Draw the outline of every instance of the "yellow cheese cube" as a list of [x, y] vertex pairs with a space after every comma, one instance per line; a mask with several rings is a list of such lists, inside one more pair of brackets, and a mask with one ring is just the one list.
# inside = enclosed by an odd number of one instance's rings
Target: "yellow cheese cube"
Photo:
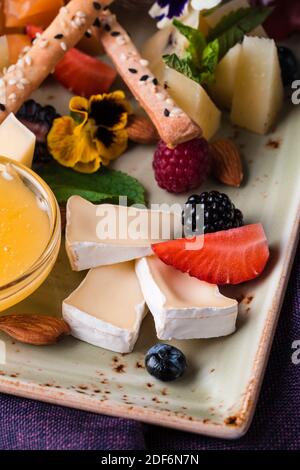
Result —
[[18, 120], [12, 112], [3, 122], [0, 126], [0, 155], [6, 157], [10, 158], [31, 168], [34, 153], [36, 136]]
[[186, 112], [195, 123], [199, 125], [203, 132], [203, 136], [209, 141], [217, 131], [220, 125], [221, 112], [219, 110], [214, 104], [202, 86], [178, 72], [168, 67], [167, 66], [165, 73], [165, 81], [168, 86], [168, 91], [170, 95], [181, 109]]
[[209, 90], [212, 97], [218, 106], [226, 108], [231, 109], [234, 92], [237, 70], [241, 51], [242, 47], [240, 44], [236, 44], [232, 49], [230, 49], [217, 66], [215, 73], [215, 81], [209, 85]]
[[283, 102], [284, 91], [282, 81], [277, 49], [274, 40], [264, 38], [250, 37], [245, 36], [239, 61], [232, 107], [231, 118], [234, 123], [242, 127], [259, 134], [263, 134], [267, 133], [274, 123], [277, 117]]

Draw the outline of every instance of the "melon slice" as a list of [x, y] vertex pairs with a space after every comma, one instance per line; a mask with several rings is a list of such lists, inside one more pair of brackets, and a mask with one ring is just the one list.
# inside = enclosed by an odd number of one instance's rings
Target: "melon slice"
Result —
[[[215, 27], [217, 23], [221, 20], [223, 16], [228, 15], [230, 12], [235, 11], [241, 8], [248, 8], [250, 5], [248, 0], [233, 0], [228, 3], [217, 8], [210, 14], [205, 16], [205, 20], [209, 27], [210, 28]], [[262, 26], [259, 26], [253, 30], [249, 35], [251, 36], [268, 37], [266, 32]]]
[[4, 68], [8, 67], [9, 63], [9, 50], [8, 45], [7, 36], [4, 35], [0, 37], [0, 74], [2, 74], [3, 68]]
[[18, 60], [22, 52], [25, 47], [29, 47], [31, 46], [31, 42], [27, 34], [10, 34], [6, 36], [8, 45], [9, 57], [9, 63], [11, 64], [15, 64]]
[[5, 0], [2, 1], [5, 18], [5, 27], [10, 28], [17, 28], [26, 26], [28, 24], [34, 24], [44, 28], [48, 26], [56, 16], [59, 10], [64, 4], [64, 0], [22, 0]]
[[240, 55], [242, 47], [241, 44], [237, 44], [232, 48], [228, 52], [218, 65], [215, 72], [215, 81], [209, 85], [209, 91], [213, 99], [217, 104], [218, 106], [226, 108], [231, 109], [233, 98], [235, 86], [236, 77]]
[[284, 91], [282, 82], [281, 73], [277, 50], [274, 40], [264, 38], [250, 37], [245, 36], [238, 65], [238, 70], [236, 78], [231, 115], [232, 122], [242, 127], [259, 134], [266, 134], [275, 122], [279, 112], [283, 103]]
[[202, 86], [173, 69], [166, 67], [164, 80], [168, 87], [168, 91], [170, 95], [179, 107], [185, 111], [195, 123], [199, 125], [203, 132], [203, 136], [209, 141], [217, 131], [220, 125], [221, 112], [219, 110], [212, 101]]

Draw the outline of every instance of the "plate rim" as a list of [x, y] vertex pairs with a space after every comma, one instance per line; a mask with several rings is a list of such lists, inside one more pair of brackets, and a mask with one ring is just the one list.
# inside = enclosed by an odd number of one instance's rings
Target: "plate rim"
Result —
[[0, 376], [0, 392], [17, 396], [90, 412], [140, 421], [147, 423], [208, 436], [226, 439], [238, 439], [245, 435], [251, 425], [254, 415], [275, 334], [280, 313], [293, 264], [294, 257], [300, 237], [300, 205], [299, 203], [296, 213], [290, 238], [288, 242], [280, 275], [280, 281], [274, 294], [273, 304], [268, 313], [259, 343], [250, 379], [246, 387], [240, 410], [222, 423], [218, 423], [211, 420], [198, 420], [191, 417], [179, 415], [170, 411], [158, 410], [132, 405], [112, 403], [82, 395], [79, 400], [77, 394], [69, 390], [58, 390], [54, 387], [47, 387], [37, 384], [30, 383], [17, 379]]

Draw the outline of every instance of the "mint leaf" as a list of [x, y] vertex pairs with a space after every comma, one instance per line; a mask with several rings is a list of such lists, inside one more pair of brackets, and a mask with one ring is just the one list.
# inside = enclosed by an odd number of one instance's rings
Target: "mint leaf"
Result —
[[202, 70], [200, 74], [200, 83], [208, 83], [214, 81], [214, 74], [218, 63], [219, 53], [219, 43], [218, 38], [208, 44], [205, 48], [203, 52], [202, 61]]
[[167, 55], [163, 56], [164, 61], [169, 67], [174, 69], [178, 72], [200, 84], [207, 83], [211, 83], [214, 79], [214, 75], [216, 67], [218, 63], [219, 49], [219, 44], [217, 39], [207, 45], [204, 49], [202, 54], [201, 67], [195, 67], [193, 62], [187, 58], [180, 59], [176, 54]]
[[224, 16], [214, 28], [210, 30], [207, 39], [209, 42], [218, 39], [219, 43], [219, 62], [233, 46], [243, 40], [244, 35], [250, 32], [265, 21], [274, 9], [267, 7], [250, 7], [248, 8], [241, 8], [235, 11], [230, 12], [228, 15]]
[[264, 7], [250, 7], [248, 8], [241, 8], [228, 14], [221, 19], [213, 29], [211, 29], [206, 39], [200, 31], [184, 24], [175, 19], [173, 23], [180, 33], [188, 39], [189, 43], [183, 58], [179, 58], [176, 54], [162, 56], [166, 64], [180, 73], [200, 84], [207, 84], [213, 81], [217, 65], [230, 49], [243, 40], [245, 34], [250, 32], [262, 23], [263, 23], [273, 10], [272, 8]]
[[204, 35], [198, 30], [184, 24], [178, 20], [174, 19], [173, 24], [176, 28], [189, 42], [189, 44], [185, 52], [186, 56], [184, 57], [193, 61], [194, 66], [201, 66], [201, 60], [203, 51], [206, 45], [206, 41]]
[[134, 178], [120, 171], [111, 170], [103, 167], [101, 170], [93, 174], [82, 174], [61, 166], [55, 163], [50, 163], [37, 170], [38, 174], [43, 178], [53, 191], [57, 199], [59, 204], [65, 204], [71, 195], [79, 195], [94, 203], [101, 203], [108, 202], [118, 204], [118, 200], [119, 196], [128, 196], [128, 204], [145, 204], [145, 192], [143, 186]]
[[192, 61], [189, 60], [184, 58], [185, 59], [180, 59], [176, 54], [173, 54], [169, 55], [164, 55], [163, 58], [164, 62], [165, 60], [166, 65], [187, 77], [195, 81], [200, 84], [200, 77], [199, 72], [193, 65]]

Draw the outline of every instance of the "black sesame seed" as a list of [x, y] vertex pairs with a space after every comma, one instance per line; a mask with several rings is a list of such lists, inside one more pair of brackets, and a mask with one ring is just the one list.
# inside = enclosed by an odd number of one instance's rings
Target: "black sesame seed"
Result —
[[130, 68], [128, 69], [130, 73], [135, 74], [139, 72], [134, 68]]
[[85, 35], [87, 38], [91, 38], [92, 37], [92, 33], [88, 31], [87, 32], [86, 30]]
[[149, 79], [149, 75], [143, 75], [140, 79], [140, 81], [147, 81]]
[[157, 78], [154, 78], [152, 81], [152, 82], [156, 87], [159, 83], [158, 81]]
[[0, 111], [3, 111], [3, 113], [6, 109], [5, 105], [1, 103], [0, 104]]
[[170, 113], [170, 111], [166, 108], [164, 111], [164, 115], [167, 117], [169, 117]]
[[165, 81], [164, 85], [164, 89], [168, 89], [169, 87], [167, 83]]
[[58, 34], [57, 34], [53, 37], [56, 39], [61, 39], [65, 36], [64, 35], [60, 33]]
[[109, 24], [105, 24], [104, 29], [106, 30], [104, 31], [110, 32], [111, 30], [111, 28]]
[[99, 19], [100, 18], [96, 18], [93, 24], [93, 26], [100, 28], [101, 27], [101, 23]]
[[120, 35], [121, 33], [118, 31], [113, 31], [112, 33], [111, 31], [111, 36], [116, 37]]
[[101, 10], [101, 4], [97, 2], [96, 3], [94, 0], [93, 5], [96, 10]]

